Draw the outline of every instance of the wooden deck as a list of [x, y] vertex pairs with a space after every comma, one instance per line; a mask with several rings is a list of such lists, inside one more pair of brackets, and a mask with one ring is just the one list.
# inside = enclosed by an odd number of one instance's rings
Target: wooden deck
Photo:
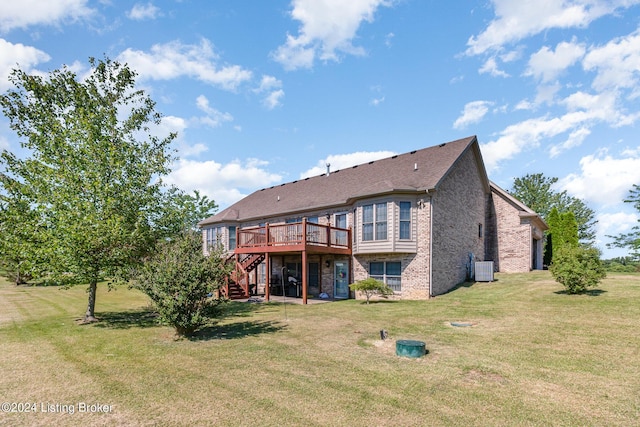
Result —
[[302, 222], [273, 225], [266, 224], [265, 226], [237, 230], [237, 244], [235, 254], [266, 253], [302, 252], [313, 253], [325, 253], [351, 255], [352, 251], [351, 230], [307, 222], [304, 218]]

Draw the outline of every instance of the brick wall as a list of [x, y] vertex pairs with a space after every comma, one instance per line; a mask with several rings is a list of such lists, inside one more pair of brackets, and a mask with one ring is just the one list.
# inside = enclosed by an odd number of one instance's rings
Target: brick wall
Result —
[[[458, 160], [452, 169], [439, 185], [437, 191], [432, 199], [433, 221], [433, 255], [432, 294], [437, 295], [447, 292], [458, 284], [464, 282], [467, 277], [467, 271], [469, 263], [469, 254], [473, 254], [476, 260], [484, 259], [485, 211], [487, 194], [480, 175], [473, 150], [467, 150]], [[480, 236], [479, 231], [480, 224], [483, 230]]]
[[501, 272], [526, 272], [531, 270], [532, 233], [530, 221], [521, 219], [519, 209], [499, 194], [494, 192], [492, 196], [496, 227], [494, 240], [495, 246], [493, 250], [495, 268]]

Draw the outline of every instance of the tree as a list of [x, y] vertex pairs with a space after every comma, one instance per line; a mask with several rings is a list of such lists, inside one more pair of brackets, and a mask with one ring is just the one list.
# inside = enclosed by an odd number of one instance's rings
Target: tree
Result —
[[[84, 321], [94, 321], [97, 284], [104, 278], [119, 278], [152, 249], [158, 237], [157, 224], [162, 216], [162, 176], [169, 172], [168, 166], [173, 159], [169, 146], [176, 134], [161, 139], [149, 133], [149, 123], [160, 123], [160, 114], [155, 111], [155, 103], [141, 90], [135, 90], [135, 73], [125, 65], [113, 61], [90, 58], [90, 74], [82, 81], [66, 66], [43, 77], [14, 70], [9, 79], [16, 87], [0, 97], [0, 105], [28, 155], [22, 160], [7, 151], [2, 153], [0, 164], [5, 170], [0, 189], [9, 212], [14, 213], [20, 197], [30, 217], [23, 229], [33, 237], [37, 233], [39, 237], [29, 241], [40, 254], [41, 269], [53, 280], [70, 285], [88, 284], [88, 303]], [[6, 187], [12, 181], [22, 185], [11, 188]], [[21, 240], [20, 236], [12, 234], [12, 239]]]
[[0, 194], [0, 238], [0, 270], [17, 285], [25, 283], [34, 276], [38, 275], [37, 269], [41, 265], [38, 261], [40, 253], [36, 250], [41, 235], [38, 231], [41, 227], [31, 209], [28, 199], [21, 194], [29, 190], [23, 184], [0, 172], [0, 188], [6, 190]]
[[547, 250], [552, 264], [555, 260], [555, 254], [560, 252], [563, 248], [568, 247], [574, 248], [579, 246], [577, 222], [573, 212], [565, 212], [560, 214], [556, 208], [553, 208], [548, 215], [547, 222], [549, 229], [547, 233], [549, 245]]
[[193, 195], [187, 194], [172, 186], [164, 195], [164, 212], [157, 225], [168, 236], [174, 236], [182, 233], [187, 230], [198, 231], [197, 223], [210, 216], [217, 210], [218, 206], [214, 200], [209, 199], [206, 195], [201, 195], [196, 189], [193, 193]]
[[370, 277], [368, 278], [349, 285], [350, 289], [354, 291], [358, 291], [364, 293], [366, 299], [366, 303], [369, 304], [369, 301], [372, 296], [377, 295], [386, 298], [391, 295], [395, 292], [389, 286], [382, 282]]
[[574, 246], [568, 245], [563, 247], [554, 254], [554, 261], [550, 268], [550, 270], [555, 279], [564, 286], [569, 294], [575, 294], [585, 292], [588, 288], [597, 286], [602, 279], [606, 277], [605, 269], [600, 259], [600, 253], [596, 248], [580, 246]]
[[191, 335], [219, 314], [219, 310], [222, 299], [215, 297], [225, 278], [230, 272], [231, 264], [227, 264], [220, 250], [211, 249], [208, 257], [203, 255], [201, 234], [189, 230], [172, 240], [162, 242], [157, 252], [140, 267], [135, 275], [134, 286], [148, 295], [158, 311], [160, 320], [174, 327], [179, 335]]
[[514, 179], [513, 187], [509, 192], [542, 217], [546, 221], [549, 214], [554, 207], [560, 212], [564, 212], [568, 211], [573, 212], [577, 222], [579, 240], [584, 243], [591, 244], [595, 241], [595, 226], [597, 222], [594, 211], [585, 205], [583, 201], [577, 198], [569, 196], [566, 191], [555, 191], [552, 186], [558, 182], [558, 178], [554, 177], [550, 178], [545, 176], [541, 173], [528, 174], [523, 177]]
[[[631, 251], [631, 255], [636, 259], [640, 259], [640, 225], [633, 226], [632, 232], [618, 235], [619, 236], [607, 236], [615, 239], [614, 242], [606, 246], [611, 247], [626, 248]], [[632, 189], [629, 192], [629, 197], [623, 201], [626, 203], [631, 203], [638, 212], [640, 212], [640, 185], [634, 184]], [[640, 223], [640, 219], [637, 221]]]

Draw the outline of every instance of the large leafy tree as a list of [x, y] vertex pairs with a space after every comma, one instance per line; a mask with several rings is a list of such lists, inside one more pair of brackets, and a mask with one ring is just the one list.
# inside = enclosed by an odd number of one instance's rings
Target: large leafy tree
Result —
[[196, 190], [191, 194], [187, 194], [174, 187], [167, 190], [164, 195], [165, 201], [163, 204], [164, 208], [164, 213], [158, 222], [158, 228], [162, 229], [167, 236], [176, 236], [188, 230], [198, 232], [198, 222], [211, 216], [217, 210], [218, 206], [215, 201], [210, 199]]
[[522, 177], [515, 179], [512, 188], [509, 192], [541, 216], [546, 220], [552, 209], [555, 208], [561, 213], [569, 211], [575, 216], [578, 228], [578, 236], [580, 241], [586, 244], [592, 244], [595, 240], [595, 226], [597, 222], [595, 218], [595, 212], [587, 206], [582, 200], [568, 195], [566, 191], [557, 191], [553, 187], [559, 180], [555, 177], [547, 177], [540, 173], [528, 174]]
[[[637, 259], [640, 258], [640, 224], [634, 227], [630, 233], [621, 234], [617, 236], [608, 236], [614, 238], [614, 242], [608, 246], [613, 247], [626, 248], [630, 250], [633, 257]], [[634, 184], [632, 189], [629, 192], [629, 196], [623, 202], [632, 204], [640, 214], [640, 185]], [[637, 221], [640, 223], [640, 219]]]
[[[175, 135], [159, 138], [150, 134], [149, 125], [161, 121], [154, 102], [144, 92], [135, 88], [135, 73], [126, 65], [108, 59], [98, 60], [90, 58], [91, 70], [83, 80], [66, 67], [53, 71], [46, 76], [30, 75], [15, 69], [9, 78], [15, 87], [0, 97], [0, 105], [27, 154], [20, 158], [4, 150], [0, 158], [0, 171], [3, 170], [0, 191], [4, 198], [5, 217], [13, 224], [19, 224], [18, 215], [26, 212], [23, 230], [26, 236], [9, 233], [13, 241], [23, 241], [39, 254], [40, 270], [46, 272], [50, 280], [72, 284], [88, 284], [88, 303], [84, 321], [94, 321], [97, 284], [104, 278], [119, 277], [152, 249], [159, 236], [157, 225], [162, 219], [162, 176], [168, 173], [172, 155], [170, 144]], [[7, 252], [4, 248], [0, 256], [7, 257]]]

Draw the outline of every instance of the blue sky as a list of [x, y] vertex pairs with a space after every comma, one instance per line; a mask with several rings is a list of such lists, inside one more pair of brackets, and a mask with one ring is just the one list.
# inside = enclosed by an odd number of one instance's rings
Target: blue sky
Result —
[[[640, 143], [636, 135], [640, 121], [640, 0], [437, 1], [433, 0], [281, 0], [263, 1], [155, 0], [142, 2], [106, 0], [25, 0], [0, 3], [0, 92], [9, 89], [8, 73], [17, 66], [32, 73], [43, 73], [67, 65], [80, 75], [87, 71], [88, 57], [108, 57], [127, 63], [138, 72], [138, 85], [151, 95], [164, 118], [156, 133], [179, 132], [175, 145], [180, 158], [168, 180], [186, 191], [197, 189], [225, 207], [257, 189], [324, 172], [326, 162], [336, 169], [477, 134], [490, 178], [508, 191], [516, 177], [540, 172], [559, 179], [558, 188], [584, 200], [598, 214], [598, 245], [607, 257], [625, 255], [624, 251], [606, 249], [607, 235], [628, 231], [640, 218], [630, 205], [622, 203], [632, 185], [640, 183]], [[19, 144], [4, 118], [0, 118], [0, 147], [19, 152]]]

